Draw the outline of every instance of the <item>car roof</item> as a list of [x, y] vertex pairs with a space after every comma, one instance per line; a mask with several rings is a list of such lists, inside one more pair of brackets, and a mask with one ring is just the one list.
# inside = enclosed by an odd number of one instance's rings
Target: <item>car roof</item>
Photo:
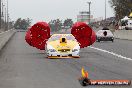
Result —
[[101, 30], [109, 30], [109, 28], [105, 27]]

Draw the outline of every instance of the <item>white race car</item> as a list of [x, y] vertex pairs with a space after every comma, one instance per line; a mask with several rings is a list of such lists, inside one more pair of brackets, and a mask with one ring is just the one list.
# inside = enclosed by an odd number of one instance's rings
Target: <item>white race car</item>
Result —
[[97, 42], [104, 41], [110, 41], [114, 42], [114, 36], [112, 32], [107, 28], [103, 28], [103, 29], [98, 31], [96, 34], [96, 40]]

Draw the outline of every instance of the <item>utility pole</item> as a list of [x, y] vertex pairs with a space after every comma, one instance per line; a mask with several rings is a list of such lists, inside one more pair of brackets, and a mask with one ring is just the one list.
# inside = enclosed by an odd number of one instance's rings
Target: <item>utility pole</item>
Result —
[[1, 13], [1, 18], [3, 21], [4, 14], [3, 16], [4, 8], [4, 4], [2, 0], [2, 2]]
[[106, 0], [105, 1], [105, 22], [106, 20]]
[[9, 27], [9, 18], [8, 7], [8, 0], [7, 1], [7, 31]]
[[7, 29], [7, 25], [6, 21], [7, 23], [7, 19], [6, 16], [7, 16], [6, 13], [7, 15], [6, 10], [6, 6], [5, 9], [5, 30]]
[[105, 16], [104, 23], [105, 21], [104, 26], [106, 27], [107, 26], [106, 23], [106, 15], [107, 11], [106, 13], [106, 8], [107, 4], [106, 6], [106, 0], [105, 1]]
[[2, 7], [1, 2], [1, 0], [0, 1], [0, 31], [1, 29], [1, 13], [2, 11], [1, 10], [1, 5]]
[[91, 7], [90, 9], [91, 5], [90, 7], [91, 3], [92, 2], [87, 2], [89, 5], [89, 25], [90, 23], [91, 18], [90, 20], [91, 16], [90, 18], [91, 15]]

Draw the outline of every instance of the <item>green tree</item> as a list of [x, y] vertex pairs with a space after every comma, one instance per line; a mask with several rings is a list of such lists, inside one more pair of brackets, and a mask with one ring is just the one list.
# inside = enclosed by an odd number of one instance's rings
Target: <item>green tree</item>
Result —
[[54, 20], [52, 20], [48, 23], [51, 29], [51, 31], [57, 31], [61, 30], [62, 25], [62, 21], [58, 19]]
[[14, 26], [15, 29], [21, 29], [26, 30], [31, 24], [31, 19], [27, 18], [28, 19], [24, 19], [18, 18], [15, 23]]
[[131, 13], [132, 9], [132, 0], [109, 0], [109, 4], [110, 3], [112, 8], [114, 9], [115, 15], [115, 16], [117, 19], [118, 20], [122, 19], [124, 16], [127, 16]]
[[66, 19], [63, 24], [63, 25], [65, 28], [70, 27], [72, 27], [73, 23], [72, 19]]

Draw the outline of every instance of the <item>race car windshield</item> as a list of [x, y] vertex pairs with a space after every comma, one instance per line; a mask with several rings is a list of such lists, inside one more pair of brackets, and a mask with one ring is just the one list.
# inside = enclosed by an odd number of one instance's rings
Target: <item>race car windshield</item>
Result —
[[[61, 35], [55, 35], [57, 36], [53, 36], [47, 41], [52, 41], [61, 40], [59, 39], [63, 36]], [[70, 35], [66, 35], [65, 37], [67, 40], [71, 40], [75, 41], [77, 40], [73, 37], [75, 36]]]
[[73, 37], [75, 36], [66, 36], [66, 39], [69, 40], [75, 40], [73, 41], [77, 40]]
[[53, 37], [49, 38], [49, 41], [53, 41], [58, 40], [62, 37], [59, 35], [55, 36], [51, 36]]

